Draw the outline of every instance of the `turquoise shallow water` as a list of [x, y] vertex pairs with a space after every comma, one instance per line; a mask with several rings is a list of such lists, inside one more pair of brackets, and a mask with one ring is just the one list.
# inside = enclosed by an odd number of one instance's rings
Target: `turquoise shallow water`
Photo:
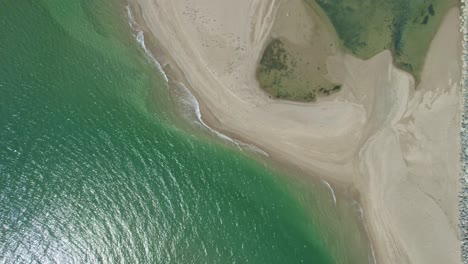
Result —
[[0, 263], [318, 263], [365, 263], [367, 251], [352, 214], [331, 209], [333, 204], [329, 196], [316, 194], [309, 189], [287, 181], [276, 173], [239, 152], [214, 141], [196, 137], [176, 127], [171, 121], [173, 114], [165, 85], [130, 34], [123, 5], [118, 1], [66, 0], [3, 0], [0, 4]]

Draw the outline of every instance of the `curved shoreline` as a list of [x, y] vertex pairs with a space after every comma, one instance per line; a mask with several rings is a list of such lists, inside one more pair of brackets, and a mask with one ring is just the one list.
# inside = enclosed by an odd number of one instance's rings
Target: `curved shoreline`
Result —
[[[308, 115], [312, 115], [318, 111], [321, 114], [329, 114], [332, 109], [331, 117], [346, 113], [352, 112], [357, 115], [346, 116], [359, 122], [352, 124], [340, 122], [332, 124], [335, 129], [326, 129], [324, 130], [312, 125], [304, 126], [305, 131], [314, 131], [317, 133], [311, 137], [304, 134], [299, 134], [299, 141], [288, 141], [286, 145], [301, 143], [305, 145], [303, 140], [304, 136], [315, 142], [315, 148], [308, 148], [303, 146], [307, 152], [299, 151], [303, 155], [302, 159], [297, 155], [298, 149], [296, 148], [292, 149], [284, 148], [285, 144], [281, 145], [282, 141], [275, 141], [279, 146], [268, 144], [268, 141], [276, 137], [253, 125], [257, 129], [255, 133], [263, 135], [270, 139], [266, 141], [262, 139], [251, 135], [249, 128], [253, 126], [245, 125], [238, 127], [232, 127], [232, 122], [227, 114], [229, 110], [224, 114], [220, 108], [213, 105], [213, 101], [207, 102], [204, 100], [210, 98], [206, 90], [201, 90], [201, 86], [196, 83], [191, 87], [195, 97], [203, 99], [200, 103], [202, 113], [206, 123], [214, 129], [235, 138], [241, 138], [245, 142], [251, 142], [255, 141], [255, 145], [259, 144], [263, 148], [271, 155], [273, 159], [277, 160], [297, 166], [310, 174], [316, 175], [336, 184], [347, 186], [354, 186], [358, 189], [361, 196], [360, 202], [364, 204], [364, 217], [366, 224], [370, 229], [371, 238], [377, 249], [376, 255], [380, 263], [392, 263], [392, 261], [399, 261], [399, 263], [423, 263], [417, 260], [425, 259], [430, 261], [425, 263], [437, 263], [441, 256], [435, 252], [426, 252], [419, 248], [412, 249], [405, 247], [403, 241], [407, 239], [418, 241], [422, 233], [413, 232], [412, 238], [405, 234], [401, 234], [400, 229], [394, 230], [382, 229], [380, 222], [386, 223], [394, 228], [398, 226], [401, 228], [406, 226], [397, 223], [398, 218], [404, 218], [409, 216], [404, 215], [398, 215], [389, 217], [389, 219], [382, 219], [382, 214], [388, 208], [382, 207], [388, 202], [379, 199], [379, 190], [386, 192], [385, 189], [392, 185], [386, 186], [378, 185], [378, 181], [383, 179], [376, 179], [365, 170], [376, 170], [381, 173], [386, 171], [381, 168], [379, 157], [385, 159], [385, 156], [375, 153], [369, 156], [365, 154], [373, 149], [372, 145], [381, 144], [386, 141], [379, 142], [379, 137], [383, 139], [398, 132], [396, 128], [400, 129], [402, 128], [409, 129], [410, 127], [405, 128], [405, 124], [400, 121], [404, 116], [426, 116], [424, 109], [420, 109], [418, 105], [422, 103], [427, 104], [423, 99], [424, 97], [434, 93], [438, 96], [446, 96], [439, 100], [435, 97], [432, 103], [440, 101], [444, 109], [448, 109], [451, 116], [453, 109], [452, 103], [456, 96], [449, 92], [448, 97], [434, 89], [435, 89], [429, 80], [423, 85], [423, 91], [415, 92], [412, 87], [413, 82], [408, 76], [392, 66], [390, 53], [384, 52], [367, 61], [363, 61], [356, 59], [351, 56], [344, 56], [330, 59], [329, 71], [332, 78], [345, 79], [351, 77], [356, 78], [363, 77], [362, 73], [353, 73], [350, 75], [352, 68], [366, 67], [382, 73], [387, 72], [392, 80], [384, 84], [391, 93], [396, 92], [395, 94], [391, 94], [385, 95], [385, 90], [381, 90], [374, 91], [373, 88], [368, 86], [364, 89], [349, 84], [348, 91], [336, 100], [344, 99], [349, 100], [346, 107], [338, 111], [339, 107], [340, 101], [336, 102], [323, 100], [318, 105], [326, 108], [324, 111], [318, 107], [296, 103], [270, 100], [260, 91], [256, 90], [251, 92], [247, 97], [242, 97], [244, 91], [238, 92], [232, 100], [236, 101], [239, 106], [239, 101], [249, 104], [253, 104], [252, 112], [263, 108], [269, 115], [262, 114], [259, 116], [266, 119], [271, 115], [280, 115], [282, 111], [288, 112], [286, 116], [291, 117], [296, 117], [299, 115], [298, 121], [302, 122], [310, 118], [307, 116], [300, 116], [303, 109]], [[335, 139], [342, 137], [342, 144], [347, 144], [344, 142], [354, 142], [342, 150], [347, 150], [343, 155], [339, 147], [328, 153], [322, 153], [318, 152], [314, 153], [313, 149], [321, 149], [318, 140], [331, 135]], [[387, 96], [395, 97], [396, 106], [392, 106], [381, 113], [390, 112], [380, 117], [378, 107], [380, 105], [385, 105], [386, 102], [376, 103], [376, 99]], [[450, 248], [453, 243], [453, 237], [451, 232], [446, 232], [450, 242], [442, 243], [438, 243], [437, 247], [441, 247]], [[291, 130], [299, 131], [301, 126], [296, 123], [285, 120], [289, 123], [282, 127]], [[428, 204], [425, 197], [413, 196], [415, 198], [420, 200], [418, 206], [420, 207], [433, 206]], [[203, 74], [198, 69], [191, 73], [189, 69], [190, 76], [186, 76], [187, 81]], [[450, 176], [450, 181], [446, 187], [453, 188], [453, 178], [454, 172], [449, 170], [446, 174]], [[364, 133], [360, 132], [355, 139], [349, 137], [349, 131], [359, 131], [364, 129]], [[451, 156], [445, 160], [444, 167], [453, 164], [454, 157]], [[450, 213], [443, 218], [453, 223], [452, 207], [450, 207]], [[408, 213], [412, 217], [418, 216], [410, 213], [412, 207], [406, 207], [400, 214]], [[448, 203], [454, 197], [445, 195], [439, 197]], [[215, 92], [210, 94], [222, 102], [225, 99]], [[216, 82], [216, 78], [213, 80], [205, 82], [206, 87], [214, 87], [210, 82]], [[397, 248], [396, 254], [389, 252], [389, 246]], [[408, 189], [408, 195], [415, 191], [414, 195], [419, 195], [418, 190]], [[448, 225], [441, 223], [444, 228], [453, 229], [452, 225]], [[380, 177], [388, 180], [395, 176], [389, 175]], [[443, 90], [452, 91], [457, 88], [453, 86]], [[450, 253], [450, 259], [454, 261], [455, 252]], [[341, 127], [341, 124], [349, 124], [344, 131]], [[252, 66], [246, 65], [247, 72], [252, 69]], [[411, 182], [404, 188], [413, 188]], [[416, 222], [410, 222], [410, 226], [419, 224]], [[433, 122], [433, 120], [423, 119], [424, 122]], [[392, 150], [399, 145], [390, 145]], [[395, 198], [393, 202], [400, 203], [399, 199]], [[181, 65], [174, 61], [170, 65]], [[322, 120], [315, 115], [316, 122]], [[352, 173], [343, 173], [347, 170], [352, 170]], [[401, 238], [395, 241], [394, 236], [398, 236]], [[406, 153], [402, 152], [401, 156], [406, 157]], [[274, 7], [270, 6], [265, 10], [270, 10]], [[210, 66], [202, 64], [201, 68]], [[239, 116], [246, 117], [245, 112]], [[193, 79], [200, 83], [201, 79]], [[323, 146], [327, 146], [328, 142], [325, 142]], [[321, 157], [320, 154], [324, 154], [325, 158]], [[393, 164], [397, 167], [403, 165]], [[439, 144], [434, 145], [439, 149]], [[149, 7], [145, 11], [149, 13]], [[172, 54], [168, 50], [166, 54]], [[223, 94], [223, 96], [229, 96], [229, 94]], [[454, 143], [450, 140], [450, 146]], [[409, 174], [408, 166], [405, 166]], [[440, 81], [435, 83], [441, 85]], [[242, 130], [247, 128], [247, 132]], [[439, 212], [435, 211], [439, 217]], [[145, 1], [141, 0], [138, 4]], [[199, 95], [200, 92], [205, 95]], [[257, 96], [255, 100], [251, 99]], [[389, 184], [395, 184], [394, 181]], [[213, 113], [213, 109], [217, 111]], [[358, 153], [358, 157], [354, 156]], [[425, 188], [433, 188], [429, 186]], [[455, 116], [455, 119], [460, 118]]]
[[[239, 147], [239, 148], [243, 147], [247, 149], [260, 154], [267, 157], [270, 156], [260, 148], [251, 144], [245, 143], [239, 140], [234, 139], [222, 133], [211, 127], [203, 121], [199, 102], [190, 90], [182, 82], [178, 82], [178, 85], [182, 86], [184, 90], [188, 94], [190, 98], [188, 98], [199, 123], [206, 129], [213, 134], [221, 139], [233, 144]], [[135, 32], [134, 36], [136, 40], [144, 51], [152, 63], [163, 77], [164, 81], [169, 84], [169, 79], [161, 64], [155, 57], [151, 51], [146, 47], [144, 36], [144, 32], [140, 29], [140, 25], [136, 22], [130, 6], [126, 5], [127, 14], [129, 21], [129, 25], [131, 29]]]
[[[308, 174], [308, 172], [291, 167], [286, 161], [284, 164], [282, 159], [271, 158], [269, 154], [253, 144], [244, 139], [233, 134], [231, 137], [213, 128], [203, 120], [200, 106], [203, 106], [203, 101], [199, 102], [193, 93], [194, 91], [189, 89], [185, 84], [177, 79], [183, 79], [190, 85], [190, 84], [183, 72], [182, 72], [177, 68], [178, 74], [175, 74], [179, 77], [170, 78], [174, 81], [172, 81], [168, 78], [168, 74], [164, 70], [160, 63], [146, 46], [144, 42], [144, 38], [137, 36], [143, 35], [143, 31], [139, 28], [142, 27], [136, 22], [131, 9], [129, 5], [131, 2], [126, 5], [128, 18], [130, 19], [129, 25], [132, 30], [136, 31], [137, 35], [134, 35], [135, 39], [140, 45], [148, 56], [151, 61], [162, 75], [167, 83], [174, 82], [179, 82], [176, 84], [180, 85], [187, 94], [190, 106], [194, 112], [196, 118], [196, 122], [209, 132], [220, 139], [235, 145], [240, 149], [251, 151], [272, 159], [270, 160], [282, 162], [281, 167], [286, 167], [291, 172], [297, 171], [300, 174]], [[360, 224], [365, 237], [369, 240], [369, 232], [363, 218], [363, 210], [354, 194], [351, 194], [352, 200], [357, 206], [357, 212], [359, 215]], [[326, 186], [336, 207], [337, 201], [337, 191], [339, 195], [341, 190], [347, 187], [335, 182], [340, 187], [336, 192], [333, 186], [324, 178], [319, 178], [321, 183]], [[377, 263], [373, 246], [370, 242], [370, 250], [368, 258], [371, 264]], [[171, 65], [173, 67], [178, 67], [170, 64], [175, 62], [166, 62], [164, 67]], [[209, 122], [216, 123], [216, 120], [208, 118]], [[207, 112], [203, 111], [207, 114], [210, 113], [208, 108], [204, 107]], [[293, 105], [296, 102], [290, 101]], [[231, 134], [228, 130], [226, 134]], [[349, 194], [346, 195], [348, 198]]]

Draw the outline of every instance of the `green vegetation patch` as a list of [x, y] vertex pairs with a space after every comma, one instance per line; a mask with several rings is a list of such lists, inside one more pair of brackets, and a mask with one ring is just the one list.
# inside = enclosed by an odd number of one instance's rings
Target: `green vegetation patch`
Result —
[[272, 70], [287, 72], [288, 68], [287, 62], [288, 60], [288, 55], [285, 49], [282, 41], [277, 38], [272, 40], [266, 48], [263, 56], [261, 60], [261, 64], [264, 72], [267, 73], [271, 73]]
[[262, 88], [276, 98], [308, 102], [315, 101], [318, 96], [329, 95], [340, 90], [341, 86], [336, 84], [331, 83], [322, 76], [325, 72], [325, 65], [321, 65], [317, 66], [316, 61], [313, 61], [314, 57], [307, 53], [307, 48], [298, 47], [284, 39], [278, 38], [273, 38], [266, 47], [257, 70], [257, 77]]
[[320, 6], [330, 19], [335, 28], [343, 46], [357, 56], [366, 59], [370, 58], [385, 49], [391, 49], [397, 66], [411, 73], [418, 81], [421, 72], [425, 57], [431, 41], [449, 8], [456, 5], [459, 1], [453, 0], [339, 0], [304, 0], [312, 6], [314, 1]]

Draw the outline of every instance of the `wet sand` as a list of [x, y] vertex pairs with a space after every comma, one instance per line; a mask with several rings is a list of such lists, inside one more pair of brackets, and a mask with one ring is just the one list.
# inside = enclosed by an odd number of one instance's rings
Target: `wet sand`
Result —
[[272, 99], [260, 89], [254, 75], [260, 55], [269, 37], [280, 1], [227, 1], [200, 0], [195, 3], [179, 0], [132, 0], [133, 7], [144, 20], [146, 27], [157, 39], [164, 54], [159, 60], [164, 64], [170, 63], [174, 72], [199, 100], [203, 121], [218, 131], [256, 146], [266, 152], [273, 160], [299, 168], [313, 177], [319, 177], [340, 186], [357, 191], [364, 210], [364, 218], [379, 263], [460, 263], [460, 236], [458, 228], [459, 151], [461, 50], [461, 35], [459, 31], [459, 9], [454, 8], [447, 14], [430, 47], [424, 67], [420, 84], [415, 90], [413, 77], [393, 66], [390, 52], [385, 51], [365, 61], [349, 55], [339, 54], [327, 58], [328, 79], [343, 84], [341, 91], [334, 96], [321, 98], [315, 103], [299, 103]]

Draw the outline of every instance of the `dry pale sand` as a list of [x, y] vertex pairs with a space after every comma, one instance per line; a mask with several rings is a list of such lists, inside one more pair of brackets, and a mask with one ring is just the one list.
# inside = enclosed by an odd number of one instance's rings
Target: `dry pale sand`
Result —
[[270, 99], [257, 85], [255, 71], [259, 57], [272, 28], [280, 0], [263, 1], [257, 0], [134, 0], [132, 3], [167, 55], [165, 60], [183, 72], [191, 90], [200, 102], [204, 121], [218, 130], [261, 148], [274, 159], [300, 168], [311, 174], [333, 182], [355, 187], [360, 195], [365, 220], [376, 255], [378, 263], [404, 263], [438, 264], [461, 263], [457, 200], [459, 185], [460, 76], [461, 36], [459, 32], [459, 9], [455, 8], [448, 13], [431, 45], [422, 74], [422, 81], [415, 90], [412, 76], [392, 66], [391, 52], [385, 51], [366, 61], [347, 55], [336, 55], [327, 59], [328, 79], [344, 84], [342, 91], [335, 96], [321, 99], [316, 103], [295, 103]]

